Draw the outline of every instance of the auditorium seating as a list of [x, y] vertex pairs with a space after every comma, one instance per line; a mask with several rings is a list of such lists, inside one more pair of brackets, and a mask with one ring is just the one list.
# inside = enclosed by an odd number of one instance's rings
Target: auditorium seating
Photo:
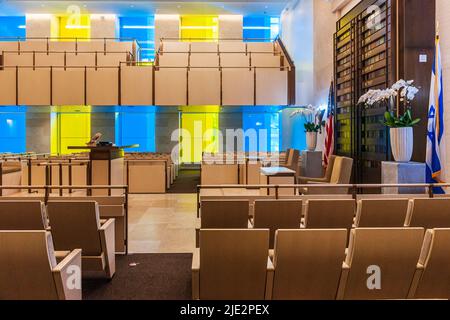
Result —
[[112, 278], [115, 272], [115, 252], [114, 219], [109, 219], [101, 225], [100, 220], [98, 204], [93, 201], [49, 201], [47, 206], [51, 227], [52, 236], [54, 241], [54, 246], [56, 250], [71, 250], [78, 248], [82, 248], [82, 265], [84, 274], [94, 273], [94, 275], [103, 274], [108, 278]]
[[331, 178], [336, 157], [335, 155], [331, 155], [329, 159], [329, 162], [327, 167], [325, 173], [324, 177], [320, 178], [316, 178], [304, 177], [301, 176], [297, 179], [299, 184], [307, 184], [311, 182], [316, 183], [330, 183]]
[[51, 233], [43, 231], [0, 231], [0, 299], [5, 300], [81, 300], [81, 279], [77, 279], [81, 274], [81, 249], [75, 249], [66, 253], [62, 261], [57, 262], [56, 255], [52, 241]]
[[355, 221], [355, 227], [365, 228], [367, 227], [376, 228], [402, 227], [405, 225], [405, 221], [411, 205], [408, 199], [365, 199], [363, 200], [359, 200], [357, 204], [357, 211]]
[[406, 220], [406, 226], [415, 227], [422, 227], [427, 229], [440, 228], [450, 228], [450, 199], [446, 198], [436, 198], [434, 199], [415, 199], [411, 200], [412, 204], [412, 207], [408, 216]]
[[269, 230], [200, 230], [200, 248], [194, 252], [192, 264], [192, 295], [194, 300], [264, 300], [266, 293], [266, 282], [270, 283], [273, 275], [273, 265], [268, 257], [269, 241]]
[[275, 247], [273, 261], [274, 270], [273, 283], [273, 287], [268, 293], [269, 297], [274, 300], [333, 300], [336, 298], [341, 272], [342, 261], [344, 260], [347, 237], [347, 230], [343, 229], [323, 230], [314, 230], [277, 230], [275, 238]]
[[299, 229], [300, 227], [302, 211], [302, 201], [292, 200], [256, 200], [254, 204], [253, 223], [253, 228], [258, 229], [270, 229], [269, 249], [274, 249], [275, 235], [276, 231], [280, 229]]
[[449, 266], [450, 252], [450, 229], [436, 229], [432, 230], [427, 230], [416, 272], [412, 286], [410, 291], [409, 298], [418, 299], [450, 299], [450, 270]]
[[424, 235], [424, 228], [401, 228], [369, 229], [355, 229], [351, 231], [348, 252], [342, 270], [338, 295], [338, 299], [362, 300], [369, 299], [406, 299], [408, 295], [419, 258]]
[[44, 230], [48, 229], [48, 220], [44, 203], [40, 201], [32, 200], [23, 200], [19, 201], [11, 200], [6, 200], [0, 199], [0, 230]]
[[339, 199], [315, 200], [314, 199], [306, 201], [306, 202], [304, 227], [308, 229], [345, 229], [350, 230], [352, 227], [356, 209], [356, 204], [354, 200]]

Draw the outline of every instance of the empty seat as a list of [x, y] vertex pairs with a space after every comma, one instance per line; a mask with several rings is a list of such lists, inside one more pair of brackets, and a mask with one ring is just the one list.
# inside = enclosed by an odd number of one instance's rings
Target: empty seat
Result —
[[155, 104], [161, 106], [174, 106], [187, 105], [187, 69], [176, 69], [168, 70], [163, 68], [155, 71]]
[[87, 105], [104, 105], [111, 106], [119, 104], [119, 68], [99, 68], [95, 71], [94, 67], [86, 70], [86, 97]]
[[410, 288], [419, 258], [424, 235], [424, 228], [387, 228], [383, 229], [352, 229], [350, 243], [347, 256], [343, 266], [338, 296], [339, 299], [361, 300], [370, 299], [406, 299]]
[[51, 233], [44, 231], [0, 231], [0, 300], [7, 300], [81, 300], [81, 279], [72, 280], [68, 276], [81, 276], [81, 250], [75, 249], [66, 255], [63, 260], [57, 263], [53, 247]]
[[220, 72], [216, 69], [192, 69], [188, 73], [188, 79], [189, 83], [188, 88], [188, 105], [221, 105], [221, 99]]
[[254, 204], [254, 212], [253, 227], [256, 229], [270, 229], [270, 235], [269, 248], [274, 248], [275, 231], [282, 229], [299, 229], [300, 227], [302, 210], [302, 201], [294, 200], [256, 200]]
[[256, 105], [287, 105], [288, 103], [287, 96], [288, 98], [288, 72], [275, 68], [270, 68], [268, 69], [256, 69]]
[[54, 66], [63, 67], [65, 64], [65, 58], [64, 53], [36, 53], [35, 56], [35, 66]]
[[[254, 96], [254, 72], [244, 68], [237, 69], [224, 68], [222, 71], [222, 105], [229, 106], [235, 106], [233, 105], [241, 106], [254, 105], [255, 101]], [[259, 170], [258, 172], [258, 180], [259, 178]]]
[[201, 203], [201, 229], [243, 229], [248, 228], [249, 206], [249, 200], [203, 200]]
[[280, 56], [275, 55], [268, 53], [270, 54], [264, 53], [251, 53], [250, 56], [251, 66], [256, 67], [271, 67], [276, 68], [281, 66], [281, 60]]
[[248, 42], [246, 43], [247, 47], [247, 51], [250, 52], [263, 52], [274, 53], [275, 51], [275, 47], [273, 42]]
[[188, 42], [168, 41], [163, 41], [162, 44], [162, 51], [163, 55], [164, 55], [169, 52], [181, 52], [186, 53], [190, 51], [190, 43]]
[[17, 41], [1, 41], [0, 44], [0, 54], [5, 51], [12, 51], [14, 52], [19, 51], [19, 42]]
[[191, 45], [190, 50], [192, 53], [197, 52], [213, 52], [217, 53], [218, 51], [218, 43], [216, 42], [192, 42]]
[[189, 54], [187, 53], [166, 53], [162, 55], [159, 55], [158, 60], [158, 66], [165, 67], [187, 67], [189, 64]]
[[132, 41], [111, 41], [107, 40], [106, 43], [106, 52], [110, 53], [112, 52], [119, 53], [126, 53], [133, 54], [134, 52], [134, 42]]
[[433, 230], [427, 230], [424, 241], [417, 269], [411, 289], [409, 298], [420, 299], [450, 299], [450, 229], [435, 229]]
[[71, 67], [94, 67], [96, 64], [96, 54], [94, 53], [66, 53], [66, 66]]
[[269, 230], [200, 230], [200, 249], [194, 252], [192, 267], [192, 287], [193, 299], [212, 300], [265, 300], [266, 283], [271, 281], [273, 266], [268, 258]]
[[221, 53], [220, 56], [220, 65], [225, 68], [237, 68], [250, 67], [250, 57], [244, 53]]
[[50, 221], [55, 250], [72, 250], [75, 248], [82, 248], [83, 271], [88, 271], [105, 273], [108, 278], [112, 278], [115, 272], [115, 248], [114, 219], [108, 219], [102, 226], [100, 223], [98, 203], [94, 201], [49, 201], [47, 208]]
[[239, 41], [220, 41], [219, 44], [219, 52], [223, 53], [224, 52], [244, 53], [246, 53], [246, 46], [245, 42]]
[[357, 208], [357, 212], [354, 226], [362, 228], [369, 227], [375, 228], [392, 227], [404, 227], [405, 221], [409, 208], [409, 199], [364, 199], [358, 201]]
[[309, 229], [331, 229], [336, 228], [340, 229], [343, 228], [350, 230], [353, 224], [353, 219], [355, 215], [356, 205], [355, 200], [351, 199], [336, 199], [330, 200], [309, 200], [306, 202], [305, 215], [305, 227]]
[[219, 68], [219, 55], [216, 53], [193, 53], [190, 55], [189, 62], [189, 66], [192, 67], [197, 67], [204, 68], [211, 67], [215, 68], [215, 67]]
[[43, 202], [31, 200], [27, 201], [22, 201], [0, 200], [0, 230], [44, 230], [48, 227], [48, 223], [45, 206]]
[[416, 199], [412, 200], [412, 208], [407, 218], [406, 225], [412, 227], [422, 227], [426, 229], [441, 228], [450, 228], [450, 199], [445, 198], [437, 199], [427, 199]]
[[274, 269], [273, 288], [270, 294], [271, 298], [275, 300], [332, 300], [336, 298], [341, 272], [342, 263], [345, 257], [345, 252], [347, 236], [347, 230], [343, 229], [334, 229], [332, 230], [280, 230], [276, 232], [274, 256], [273, 261]]

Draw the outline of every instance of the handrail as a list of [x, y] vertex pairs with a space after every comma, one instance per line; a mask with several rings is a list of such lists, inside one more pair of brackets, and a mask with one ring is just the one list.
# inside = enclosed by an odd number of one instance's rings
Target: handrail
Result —
[[208, 38], [188, 37], [189, 38], [181, 37], [161, 37], [160, 40], [161, 42], [166, 41], [173, 41], [188, 42], [185, 40], [203, 40], [203, 41], [207, 40], [211, 40], [210, 42], [231, 41], [253, 41], [258, 42], [256, 41], [263, 42], [274, 42], [275, 38], [222, 38]]

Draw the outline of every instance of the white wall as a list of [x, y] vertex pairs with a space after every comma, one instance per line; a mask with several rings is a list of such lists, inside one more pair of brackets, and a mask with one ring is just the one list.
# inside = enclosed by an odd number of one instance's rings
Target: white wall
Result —
[[90, 29], [91, 38], [114, 38], [118, 37], [118, 25], [117, 16], [111, 15], [93, 14], [90, 21], [91, 25], [91, 31]]
[[29, 15], [26, 15], [26, 38], [39, 38], [56, 37], [59, 23], [58, 19], [54, 16], [49, 14], [33, 14]]
[[155, 15], [155, 46], [156, 50], [159, 46], [160, 40], [162, 38], [180, 38], [180, 15]]

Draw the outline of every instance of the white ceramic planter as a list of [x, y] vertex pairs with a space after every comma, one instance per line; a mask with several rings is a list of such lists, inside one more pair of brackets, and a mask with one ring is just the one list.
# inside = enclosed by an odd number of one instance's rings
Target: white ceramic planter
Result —
[[306, 137], [307, 147], [308, 151], [314, 151], [316, 150], [317, 142], [317, 132], [306, 132]]
[[394, 157], [395, 161], [400, 162], [410, 162], [412, 157], [413, 151], [413, 127], [406, 127], [404, 128], [390, 128], [390, 139], [392, 152]]

